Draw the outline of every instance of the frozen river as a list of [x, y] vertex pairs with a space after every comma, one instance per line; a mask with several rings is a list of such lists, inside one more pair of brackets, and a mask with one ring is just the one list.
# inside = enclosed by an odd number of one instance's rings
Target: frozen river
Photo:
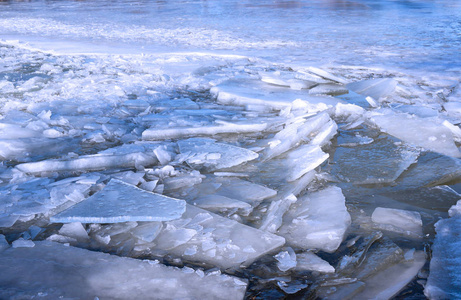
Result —
[[461, 229], [461, 209], [454, 206], [461, 197], [461, 4], [451, 0], [417, 1], [382, 0], [244, 1], [128, 1], [0, 1], [0, 253], [0, 298], [64, 297], [89, 298], [279, 299], [287, 296], [326, 299], [359, 299], [404, 297], [440, 299], [460, 297], [461, 260], [455, 236]]

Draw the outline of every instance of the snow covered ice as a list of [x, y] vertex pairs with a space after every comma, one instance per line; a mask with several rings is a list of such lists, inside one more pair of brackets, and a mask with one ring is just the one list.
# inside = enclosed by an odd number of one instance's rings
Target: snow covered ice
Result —
[[[0, 1], [0, 249], [1, 253], [0, 298], [42, 297], [101, 298], [267, 299], [284, 297], [341, 299], [398, 298], [443, 298], [456, 292], [456, 281], [446, 279], [460, 277], [449, 249], [456, 249], [457, 217], [454, 206], [461, 197], [461, 142], [460, 23], [461, 6], [455, 1], [363, 1], [197, 1], [45, 1], [26, 1]], [[11, 278], [24, 278], [13, 286]]]

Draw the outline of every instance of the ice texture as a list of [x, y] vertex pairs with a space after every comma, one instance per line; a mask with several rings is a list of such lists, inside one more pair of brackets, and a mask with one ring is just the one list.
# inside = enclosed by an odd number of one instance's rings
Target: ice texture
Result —
[[323, 273], [335, 273], [335, 268], [329, 264], [329, 263], [313, 253], [309, 251], [296, 254], [296, 262], [297, 260], [296, 270], [301, 271], [315, 271]]
[[388, 230], [401, 233], [406, 235], [420, 237], [422, 236], [422, 221], [420, 213], [413, 211], [409, 211], [405, 210], [377, 207], [373, 212], [372, 216], [372, 220], [376, 225], [380, 229], [384, 230]]
[[279, 248], [285, 244], [285, 239], [279, 236], [269, 233], [260, 230], [220, 216], [197, 207], [187, 204], [186, 211], [181, 218], [182, 219], [164, 222], [164, 227], [157, 238], [154, 241], [155, 245], [152, 245], [152, 250], [161, 252], [165, 250], [169, 253], [188, 261], [211, 264], [225, 269], [230, 268], [237, 268], [242, 265], [247, 266], [259, 257], [263, 255]]
[[396, 113], [385, 110], [380, 113], [375, 113], [370, 116], [370, 120], [385, 132], [398, 138], [410, 144], [422, 147], [426, 149], [457, 158], [461, 157], [461, 152], [455, 144], [452, 131], [441, 123], [440, 119], [426, 118], [421, 118], [403, 113]]
[[391, 94], [395, 89], [398, 83], [394, 79], [390, 78], [380, 78], [378, 79], [370, 79], [357, 82], [350, 83], [346, 85], [348, 89], [360, 94], [370, 97], [376, 100], [378, 100]]
[[210, 92], [216, 97], [218, 102], [227, 105], [236, 105], [252, 107], [261, 107], [269, 109], [280, 110], [287, 107], [290, 107], [295, 100], [299, 99], [312, 106], [315, 110], [320, 111], [333, 106], [342, 101], [332, 97], [322, 97], [308, 96], [305, 92], [272, 85], [263, 82], [252, 80], [230, 80], [212, 88]]
[[104, 169], [113, 168], [134, 167], [139, 165], [146, 166], [152, 165], [158, 161], [155, 156], [139, 152], [120, 155], [99, 154], [84, 156], [75, 159], [65, 160], [47, 160], [20, 164], [16, 166], [18, 170], [26, 173], [37, 174], [48, 172], [77, 171], [104, 170]]
[[186, 157], [180, 158], [193, 167], [198, 167], [202, 166], [210, 170], [214, 170], [230, 168], [255, 159], [259, 157], [257, 153], [243, 148], [221, 143], [218, 143], [213, 140], [209, 139], [192, 138], [187, 140], [182, 140], [178, 142], [180, 152]]
[[187, 267], [182, 269], [165, 266], [155, 261], [133, 259], [67, 246], [52, 242], [37, 242], [34, 248], [11, 248], [2, 252], [0, 283], [0, 297], [5, 298], [16, 297], [20, 296], [25, 298], [44, 297], [57, 299], [61, 297], [90, 299], [99, 298], [125, 299], [129, 298], [148, 299], [205, 299], [209, 298], [218, 299], [242, 299], [246, 289], [247, 283], [239, 278], [221, 274], [217, 272], [206, 274]]
[[457, 205], [452, 207], [450, 211], [450, 218], [440, 220], [435, 224], [436, 234], [434, 243], [431, 248], [432, 252], [432, 257], [430, 263], [430, 272], [424, 292], [429, 299], [456, 299], [461, 297], [461, 275], [460, 244], [459, 233], [461, 229], [461, 211], [459, 208], [461, 205], [461, 201], [458, 201]]
[[335, 165], [332, 167], [339, 176], [349, 182], [356, 184], [368, 184], [391, 183], [395, 181], [398, 177], [416, 161], [419, 155], [419, 151], [403, 145], [396, 145], [392, 139], [383, 137], [369, 143], [354, 145], [346, 144], [342, 147], [337, 148], [334, 157]]
[[74, 222], [89, 223], [115, 223], [131, 221], [161, 221], [179, 219], [185, 211], [185, 201], [171, 198], [158, 194], [145, 191], [134, 186], [115, 179], [112, 179], [103, 190], [95, 194], [81, 202], [62, 212], [51, 217], [51, 222], [58, 223], [70, 223]]
[[146, 129], [142, 134], [142, 138], [145, 140], [157, 140], [174, 139], [197, 136], [213, 136], [219, 134], [231, 134], [246, 133], [259, 132], [264, 130], [268, 127], [266, 123], [234, 123], [224, 122], [220, 124], [196, 127], [184, 127], [156, 128]]
[[329, 252], [334, 252], [339, 246], [343, 240], [344, 235], [351, 222], [351, 218], [346, 208], [344, 195], [339, 187], [332, 186], [320, 191], [311, 193], [298, 199], [290, 208], [284, 217], [283, 224], [277, 233], [286, 238], [287, 244], [306, 249], [317, 249]]

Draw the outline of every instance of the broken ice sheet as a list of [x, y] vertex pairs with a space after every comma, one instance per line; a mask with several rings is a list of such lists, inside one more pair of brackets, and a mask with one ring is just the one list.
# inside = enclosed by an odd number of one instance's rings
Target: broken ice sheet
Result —
[[203, 167], [209, 170], [215, 170], [233, 167], [252, 160], [256, 159], [259, 155], [256, 153], [247, 149], [223, 143], [218, 143], [211, 139], [197, 138], [190, 138], [192, 139], [178, 141], [180, 152], [186, 157], [180, 158], [185, 160], [192, 167]]
[[159, 221], [179, 219], [185, 210], [185, 201], [171, 198], [142, 190], [134, 186], [118, 180], [112, 179], [103, 190], [70, 208], [50, 218], [53, 223], [68, 223], [72, 222], [91, 223], [115, 223], [131, 221]]
[[232, 134], [251, 133], [264, 131], [268, 127], [267, 123], [259, 122], [261, 123], [253, 122], [217, 122], [210, 125], [193, 124], [196, 126], [188, 126], [174, 127], [168, 126], [164, 128], [153, 127], [142, 132], [142, 140], [151, 140], [151, 141], [183, 138], [201, 136], [213, 136], [219, 134]]
[[10, 248], [2, 251], [2, 258], [0, 262], [0, 298], [10, 298], [20, 296], [26, 298], [33, 298], [39, 295], [45, 295], [49, 299], [70, 298], [80, 298], [91, 299], [99, 297], [103, 299], [243, 299], [246, 289], [247, 283], [239, 278], [221, 274], [217, 272], [206, 274], [202, 271], [189, 268], [180, 269], [163, 265], [155, 261], [133, 259], [61, 245], [57, 243], [43, 241], [35, 243], [35, 248]]
[[342, 241], [345, 233], [351, 222], [351, 218], [345, 205], [345, 199], [340, 188], [334, 186], [330, 186], [322, 190], [308, 194], [298, 199], [290, 208], [283, 218], [283, 224], [278, 231], [277, 234], [286, 238], [287, 244], [305, 249], [317, 249], [329, 252], [333, 252], [338, 248]]
[[264, 232], [257, 229], [217, 215], [194, 206], [187, 204], [186, 211], [180, 219], [164, 222], [164, 228], [150, 246], [142, 252], [143, 255], [154, 254], [168, 254], [179, 257], [186, 261], [190, 261], [196, 263], [204, 263], [223, 268], [238, 268], [241, 264], [248, 265], [259, 257], [280, 247], [285, 243], [285, 239], [279, 236]]
[[17, 169], [25, 173], [36, 174], [51, 172], [73, 171], [82, 172], [92, 170], [102, 170], [127, 167], [132, 168], [142, 166], [148, 166], [157, 162], [157, 159], [153, 152], [153, 148], [159, 146], [155, 144], [143, 143], [136, 143], [107, 149], [96, 154], [82, 156], [75, 158], [65, 160], [63, 159], [53, 159], [27, 163], [20, 164], [16, 166]]
[[304, 91], [299, 91], [280, 86], [276, 86], [263, 82], [249, 79], [245, 80], [238, 80], [234, 79], [222, 83], [212, 88], [210, 92], [216, 97], [218, 102], [227, 105], [235, 105], [266, 108], [269, 110], [280, 110], [287, 107], [290, 107], [295, 100], [300, 99], [308, 103], [313, 107], [318, 106], [318, 111], [326, 109], [333, 106], [343, 101], [339, 99], [331, 97], [320, 97], [310, 96]]
[[347, 88], [357, 93], [362, 95], [371, 97], [374, 99], [378, 100], [383, 97], [390, 95], [395, 89], [397, 85], [397, 83], [394, 79], [390, 78], [380, 78], [376, 79], [369, 79], [361, 81], [351, 83], [347, 84]]
[[418, 212], [398, 209], [385, 208], [381, 207], [377, 207], [374, 211], [372, 215], [372, 221], [374, 222], [374, 226], [378, 229], [387, 230], [404, 234], [409, 236], [418, 237], [422, 237], [422, 221], [421, 216]]
[[345, 181], [355, 184], [368, 184], [391, 183], [395, 181], [407, 168], [415, 162], [420, 152], [404, 145], [399, 145], [390, 138], [384, 137], [375, 140], [374, 142], [367, 144], [361, 144], [354, 147], [337, 147], [334, 156], [334, 163], [332, 172]]
[[407, 143], [449, 156], [458, 158], [461, 157], [461, 153], [454, 141], [453, 132], [443, 124], [443, 120], [436, 118], [422, 118], [404, 113], [398, 113], [394, 112], [389, 109], [384, 109], [369, 114], [369, 120], [379, 127], [383, 131], [398, 138]]

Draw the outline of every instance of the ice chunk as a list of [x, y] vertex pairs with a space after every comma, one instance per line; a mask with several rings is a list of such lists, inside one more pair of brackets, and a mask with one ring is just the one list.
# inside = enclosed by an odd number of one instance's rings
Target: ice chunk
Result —
[[452, 208], [452, 217], [438, 221], [435, 225], [436, 235], [432, 248], [432, 258], [430, 262], [430, 272], [424, 292], [429, 299], [461, 299], [461, 240], [458, 238], [461, 231], [461, 216], [458, 212], [458, 208], [461, 204], [461, 201], [458, 201], [457, 205]]
[[352, 298], [357, 299], [391, 299], [412, 280], [415, 278], [420, 270], [424, 265], [426, 261], [425, 254], [423, 251], [417, 251], [414, 255], [414, 259], [410, 261], [406, 261], [393, 265], [386, 269], [369, 278], [364, 281], [366, 288], [360, 293], [357, 294]]
[[35, 244], [34, 242], [30, 240], [26, 240], [22, 238], [16, 239], [18, 240], [13, 241], [12, 246], [14, 248], [22, 248], [20, 247], [30, 248], [35, 246]]
[[157, 160], [154, 156], [139, 152], [122, 155], [117, 155], [101, 154], [82, 156], [76, 159], [64, 160], [47, 160], [36, 162], [26, 163], [20, 164], [16, 166], [19, 170], [26, 173], [37, 174], [44, 172], [80, 171], [97, 170], [103, 170], [107, 169], [129, 167], [133, 168], [139, 165], [146, 166], [151, 165], [157, 162]]
[[[310, 141], [313, 134], [323, 135], [321, 130], [325, 125], [329, 126], [332, 121], [327, 113], [320, 113], [310, 118], [297, 118], [283, 129], [275, 134], [275, 136], [268, 142], [269, 146], [264, 153], [264, 159], [267, 160], [278, 156], [293, 148], [303, 141]], [[320, 145], [323, 139], [319, 137], [316, 144]], [[328, 127], [327, 130], [331, 130]]]
[[243, 299], [246, 289], [247, 283], [238, 278], [214, 272], [201, 276], [195, 272], [189, 272], [190, 268], [182, 269], [167, 267], [154, 261], [133, 259], [66, 246], [51, 242], [38, 242], [34, 248], [11, 248], [2, 252], [0, 280], [0, 298], [13, 298], [18, 296], [28, 298], [44, 295], [48, 298], [57, 299], [62, 297], [86, 299], [113, 299], [117, 298], [148, 299]]
[[209, 91], [217, 98], [217, 102], [228, 105], [250, 106], [259, 106], [267, 108], [267, 109], [280, 110], [291, 106], [294, 101], [298, 99], [314, 106], [321, 105], [325, 110], [329, 106], [333, 106], [343, 101], [332, 97], [324, 97], [320, 98], [307, 95], [304, 91], [299, 91], [278, 86], [271, 85], [266, 83], [254, 80], [229, 80], [214, 87]]
[[304, 252], [296, 255], [297, 264], [296, 269], [298, 271], [315, 271], [323, 273], [333, 273], [335, 272], [335, 268], [328, 263], [328, 262], [322, 259], [313, 253], [311, 252]]
[[70, 223], [74, 222], [89, 223], [116, 223], [130, 221], [156, 221], [173, 220], [181, 217], [185, 210], [185, 201], [171, 198], [157, 194], [148, 192], [118, 180], [112, 179], [103, 190], [70, 208], [50, 218], [53, 223]]
[[213, 212], [223, 212], [229, 210], [239, 210], [244, 215], [248, 215], [252, 210], [252, 206], [245, 202], [238, 200], [219, 195], [206, 195], [208, 196], [203, 196], [193, 200], [194, 205]]
[[395, 89], [397, 85], [397, 83], [394, 79], [390, 78], [380, 78], [378, 79], [370, 79], [357, 82], [347, 84], [347, 88], [357, 93], [367, 96], [371, 97], [374, 99], [378, 100], [383, 97], [390, 95]]
[[[256, 229], [206, 211], [194, 206], [188, 204], [185, 212], [181, 219], [173, 221], [164, 222], [165, 228], [154, 242], [156, 245], [151, 248], [152, 251], [160, 251], [168, 249], [169, 254], [180, 257], [188, 261], [206, 263], [224, 268], [238, 267], [243, 264], [248, 265], [252, 263], [257, 258], [282, 246], [285, 242], [284, 238]], [[175, 238], [179, 238], [175, 243]]]
[[326, 71], [316, 67], [309, 67], [304, 70], [319, 76], [339, 83], [345, 84], [349, 83], [344, 79], [334, 75]]
[[358, 145], [354, 147], [338, 147], [335, 152], [334, 157], [333, 173], [344, 180], [356, 184], [366, 184], [389, 183], [393, 182], [411, 165], [416, 162], [420, 151], [401, 145], [396, 145], [390, 138], [380, 138], [371, 143], [362, 145]]
[[295, 90], [307, 89], [317, 84], [316, 82], [312, 81], [304, 80], [295, 78], [295, 74], [291, 72], [283, 72], [277, 71], [272, 73], [266, 72], [260, 72], [259, 74], [261, 77], [261, 81], [271, 84], [280, 86], [289, 87]]
[[236, 199], [244, 202], [248, 203], [254, 207], [261, 203], [265, 199], [270, 198], [276, 195], [277, 191], [258, 184], [253, 183], [248, 181], [234, 178], [217, 178], [217, 182], [221, 183], [223, 185], [217, 190], [216, 194], [230, 198]]
[[0, 234], [0, 253], [4, 250], [10, 247], [9, 243], [6, 240], [5, 236], [2, 234]]
[[233, 123], [223, 122], [220, 124], [203, 126], [199, 127], [172, 127], [164, 129], [160, 128], [153, 128], [145, 130], [142, 134], [143, 140], [160, 140], [175, 139], [194, 136], [212, 136], [218, 134], [231, 134], [248, 133], [264, 131], [268, 125], [265, 123]]
[[147, 242], [152, 242], [158, 235], [162, 229], [163, 227], [163, 223], [161, 222], [148, 222], [148, 223], [141, 225], [137, 226], [136, 228], [131, 231], [132, 235], [139, 239], [140, 239]]
[[291, 269], [296, 267], [297, 263], [297, 256], [292, 248], [288, 247], [285, 251], [282, 251], [273, 257], [278, 261], [277, 266], [282, 272], [285, 272]]
[[329, 95], [334, 96], [338, 95], [347, 94], [348, 93], [348, 89], [342, 85], [334, 84], [319, 84], [309, 90], [309, 94], [314, 94]]
[[461, 102], [453, 101], [442, 104], [445, 110], [446, 110], [449, 115], [459, 119], [460, 117], [461, 119]]
[[421, 237], [422, 235], [422, 223], [421, 216], [418, 212], [396, 209], [377, 207], [374, 211], [372, 215], [372, 220], [377, 228], [401, 233], [412, 236]]
[[392, 113], [387, 110], [383, 110], [381, 113], [371, 114], [369, 119], [378, 126], [385, 132], [398, 138], [408, 143], [422, 147], [432, 151], [455, 157], [461, 157], [461, 153], [455, 144], [452, 131], [441, 123], [440, 119], [426, 118], [420, 118], [403, 113]]
[[345, 233], [351, 222], [351, 218], [345, 206], [345, 199], [340, 188], [332, 186], [323, 190], [309, 194], [299, 199], [296, 203], [291, 206], [289, 211], [284, 215], [284, 222], [281, 228], [279, 229], [278, 234], [286, 238], [288, 244], [305, 249], [319, 249], [328, 252], [333, 252], [338, 248], [343, 239]]
[[60, 228], [59, 233], [60, 234], [66, 236], [71, 237], [77, 240], [86, 240], [89, 238], [87, 232], [81, 223], [77, 222], [72, 222], [74, 223], [69, 223], [65, 224]]
[[186, 162], [193, 167], [201, 166], [213, 170], [233, 167], [254, 159], [258, 158], [258, 154], [252, 151], [242, 148], [226, 144], [216, 142], [210, 139], [196, 138], [191, 138], [193, 139], [183, 140], [178, 142], [180, 152], [187, 155]]
[[75, 141], [70, 138], [55, 138], [51, 139], [43, 137], [39, 138], [31, 138], [9, 139], [0, 139], [0, 158], [22, 162], [29, 161], [32, 159], [56, 156], [56, 153], [66, 153], [77, 148]]

